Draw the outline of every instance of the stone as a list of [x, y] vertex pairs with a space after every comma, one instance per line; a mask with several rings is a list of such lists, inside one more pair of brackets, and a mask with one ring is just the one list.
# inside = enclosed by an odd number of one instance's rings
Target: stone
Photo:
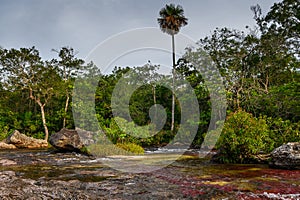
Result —
[[0, 149], [16, 149], [17, 147], [16, 146], [12, 144], [8, 144], [4, 142], [0, 142]]
[[95, 133], [91, 131], [84, 130], [79, 128], [76, 128], [76, 131], [79, 135], [82, 142], [85, 146], [87, 146], [91, 144], [94, 144], [96, 141], [95, 142], [94, 137]]
[[17, 165], [16, 164], [18, 163], [12, 160], [6, 159], [1, 159], [0, 162], [0, 166]]
[[285, 144], [275, 149], [271, 152], [271, 158], [269, 162], [269, 166], [274, 168], [289, 169], [300, 169], [300, 142], [293, 142]]
[[49, 141], [52, 146], [59, 150], [66, 151], [71, 151], [80, 152], [82, 148], [89, 144], [93, 143], [92, 136], [93, 138], [93, 133], [88, 131], [80, 130], [82, 129], [76, 130], [72, 130], [64, 128], [58, 132], [51, 135]]
[[36, 139], [31, 137], [26, 136], [25, 134], [21, 134], [18, 130], [16, 130], [6, 139], [6, 143], [9, 144], [11, 144], [17, 147], [18, 148], [28, 148], [32, 149], [39, 148], [47, 148], [48, 146], [48, 142], [45, 140], [40, 139]]

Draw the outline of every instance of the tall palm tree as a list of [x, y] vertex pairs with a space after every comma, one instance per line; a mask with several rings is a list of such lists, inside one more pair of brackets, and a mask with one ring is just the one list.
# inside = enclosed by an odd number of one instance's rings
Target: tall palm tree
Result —
[[172, 83], [172, 91], [173, 89], [172, 96], [172, 114], [171, 131], [174, 131], [174, 123], [175, 103], [175, 93], [174, 95], [175, 87], [175, 45], [174, 36], [179, 32], [180, 28], [186, 25], [188, 20], [184, 15], [184, 11], [182, 7], [183, 6], [178, 5], [176, 6], [173, 4], [169, 4], [162, 8], [159, 13], [160, 17], [157, 19], [159, 24], [162, 31], [163, 32], [168, 34], [172, 36], [172, 55], [173, 65], [172, 74], [173, 78]]

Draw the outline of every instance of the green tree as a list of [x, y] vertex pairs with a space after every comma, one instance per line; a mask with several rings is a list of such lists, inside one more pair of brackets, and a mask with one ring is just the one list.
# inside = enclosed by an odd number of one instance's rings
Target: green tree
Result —
[[74, 49], [70, 47], [62, 47], [59, 51], [57, 50], [52, 50], [58, 53], [59, 59], [58, 61], [55, 61], [59, 68], [60, 75], [64, 83], [60, 85], [63, 87], [60, 87], [64, 90], [65, 96], [65, 100], [63, 112], [63, 128], [67, 127], [66, 126], [67, 120], [67, 114], [69, 109], [69, 105], [72, 94], [74, 79], [82, 72], [83, 68], [84, 61], [82, 59], [76, 58], [76, 53]]
[[266, 15], [267, 16], [262, 16], [262, 12], [260, 6], [258, 5], [251, 8], [254, 13], [256, 22], [260, 32], [259, 42], [251, 53], [248, 60], [251, 67], [255, 69], [256, 75], [253, 80], [257, 89], [252, 93], [252, 97], [248, 105], [252, 105], [251, 112], [258, 112], [261, 114], [265, 114], [271, 117], [278, 117], [295, 121], [299, 118], [298, 107], [295, 103], [299, 99], [297, 96], [297, 90], [300, 74], [299, 75], [300, 65], [299, 59], [300, 39], [300, 15], [299, 11], [300, 7], [300, 2], [296, 0], [283, 0], [282, 2], [274, 4]]
[[[136, 108], [140, 107], [141, 108], [146, 108], [145, 112], [143, 113], [148, 113], [149, 108], [154, 104], [155, 113], [154, 114], [154, 121], [157, 121], [158, 117], [157, 108], [157, 86], [162, 79], [162, 76], [156, 71], [158, 71], [160, 66], [158, 65], [152, 65], [150, 61], [149, 62], [141, 67], [134, 67], [132, 70], [131, 77], [128, 78], [136, 82], [132, 84], [136, 84], [140, 85], [140, 89], [139, 87], [140, 92], [134, 92], [135, 96], [132, 97], [132, 99], [136, 98], [135, 101], [139, 104], [135, 105], [133, 104]], [[150, 98], [146, 98], [144, 97], [150, 96], [148, 90], [149, 92], [149, 88], [151, 88], [152, 96], [152, 102]], [[138, 119], [140, 115], [138, 113], [134, 119]], [[139, 123], [140, 125], [145, 124], [145, 122], [141, 122], [143, 123]], [[146, 118], [149, 119], [148, 115]], [[140, 106], [136, 105], [140, 104]]]
[[269, 94], [271, 88], [286, 84], [291, 81], [295, 81], [299, 67], [299, 62], [291, 50], [289, 45], [285, 42], [285, 37], [271, 30], [264, 30], [254, 34], [251, 30], [247, 33], [241, 31], [225, 28], [219, 29], [217, 28], [211, 36], [201, 39], [199, 43], [200, 49], [202, 48], [209, 54], [219, 70], [224, 79], [225, 87], [227, 91], [227, 98], [231, 109], [236, 110], [240, 108], [251, 110], [255, 109], [256, 105], [248, 104], [251, 99]]
[[254, 68], [249, 65], [249, 59], [257, 44], [260, 40], [254, 35], [248, 35], [241, 31], [237, 30], [232, 30], [228, 28], [217, 28], [212, 35], [200, 40], [198, 44], [200, 48], [197, 50], [200, 51], [205, 50], [209, 54], [211, 58], [214, 62], [224, 80], [224, 85], [227, 91], [227, 98], [230, 108], [236, 110], [240, 108], [246, 100], [249, 91], [251, 79], [255, 76]]
[[259, 5], [252, 7], [253, 12], [254, 11], [256, 20], [261, 32], [265, 34], [271, 33], [281, 37], [285, 41], [284, 43], [289, 46], [290, 52], [294, 53], [299, 56], [300, 54], [299, 50], [300, 48], [300, 2], [297, 0], [284, 0], [274, 4], [269, 11], [266, 16], [262, 16], [261, 9]]
[[[184, 77], [189, 83], [193, 89], [197, 97], [197, 98], [199, 105], [199, 109], [200, 113], [199, 120], [194, 122], [189, 122], [192, 123], [197, 123], [198, 125], [198, 132], [194, 140], [193, 145], [198, 146], [202, 144], [204, 134], [207, 132], [211, 116], [211, 109], [210, 94], [207, 87], [206, 83], [201, 74], [199, 69], [193, 65], [190, 61], [197, 60], [199, 60], [199, 52], [194, 52], [187, 50], [186, 54], [182, 58], [178, 60], [178, 64], [176, 68], [176, 71]], [[190, 98], [187, 95], [186, 99]]]
[[57, 83], [60, 83], [60, 79], [55, 68], [51, 62], [44, 62], [39, 55], [38, 50], [33, 47], [31, 48], [22, 48], [19, 50], [15, 49], [5, 50], [2, 54], [0, 62], [1, 62], [2, 70], [5, 74], [5, 83], [3, 83], [7, 89], [13, 92], [19, 90], [28, 92], [28, 98], [34, 101], [40, 108], [41, 116], [45, 134], [44, 139], [48, 141], [49, 133], [46, 118], [45, 107], [48, 103], [51, 98], [56, 92]]
[[183, 7], [179, 5], [175, 6], [174, 4], [171, 4], [167, 5], [159, 11], [160, 18], [157, 19], [161, 29], [164, 33], [171, 35], [172, 39], [172, 55], [173, 67], [172, 71], [173, 79], [173, 84], [172, 105], [172, 114], [171, 131], [175, 130], [174, 129], [174, 125], [175, 107], [175, 93], [174, 95], [175, 85], [175, 45], [174, 36], [179, 32], [181, 27], [187, 25], [187, 23], [188, 19], [184, 16], [184, 12]]

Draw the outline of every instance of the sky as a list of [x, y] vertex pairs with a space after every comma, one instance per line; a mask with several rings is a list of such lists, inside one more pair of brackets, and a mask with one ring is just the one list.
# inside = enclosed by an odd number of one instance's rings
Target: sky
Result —
[[[245, 30], [246, 25], [253, 27], [255, 23], [250, 7], [257, 4], [261, 6], [263, 13], [266, 13], [277, 0], [175, 0], [171, 1], [147, 0], [25, 0], [0, 0], [0, 46], [7, 49], [11, 48], [30, 47], [35, 46], [40, 52], [43, 59], [52, 59], [58, 55], [50, 49], [60, 49], [61, 47], [68, 46], [73, 48], [78, 52], [77, 56], [81, 58], [86, 58], [100, 43], [117, 34], [135, 29], [147, 27], [158, 27], [157, 21], [159, 10], [167, 4], [172, 3], [181, 5], [188, 20], [188, 25], [181, 29], [181, 33], [191, 38], [195, 41], [209, 35], [217, 27], [225, 27]], [[130, 64], [130, 59], [127, 59], [126, 64]]]

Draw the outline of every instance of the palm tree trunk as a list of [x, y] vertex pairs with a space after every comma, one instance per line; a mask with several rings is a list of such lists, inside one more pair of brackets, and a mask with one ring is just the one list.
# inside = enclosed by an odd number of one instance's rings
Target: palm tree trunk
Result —
[[173, 62], [172, 77], [172, 109], [171, 113], [172, 112], [171, 130], [173, 133], [174, 129], [174, 123], [175, 119], [174, 121], [175, 115], [175, 47], [174, 34], [172, 34], [172, 58]]
[[152, 87], [153, 97], [155, 112], [155, 116], [154, 114], [155, 123], [157, 119], [157, 108], [156, 93], [156, 86], [154, 85]]

